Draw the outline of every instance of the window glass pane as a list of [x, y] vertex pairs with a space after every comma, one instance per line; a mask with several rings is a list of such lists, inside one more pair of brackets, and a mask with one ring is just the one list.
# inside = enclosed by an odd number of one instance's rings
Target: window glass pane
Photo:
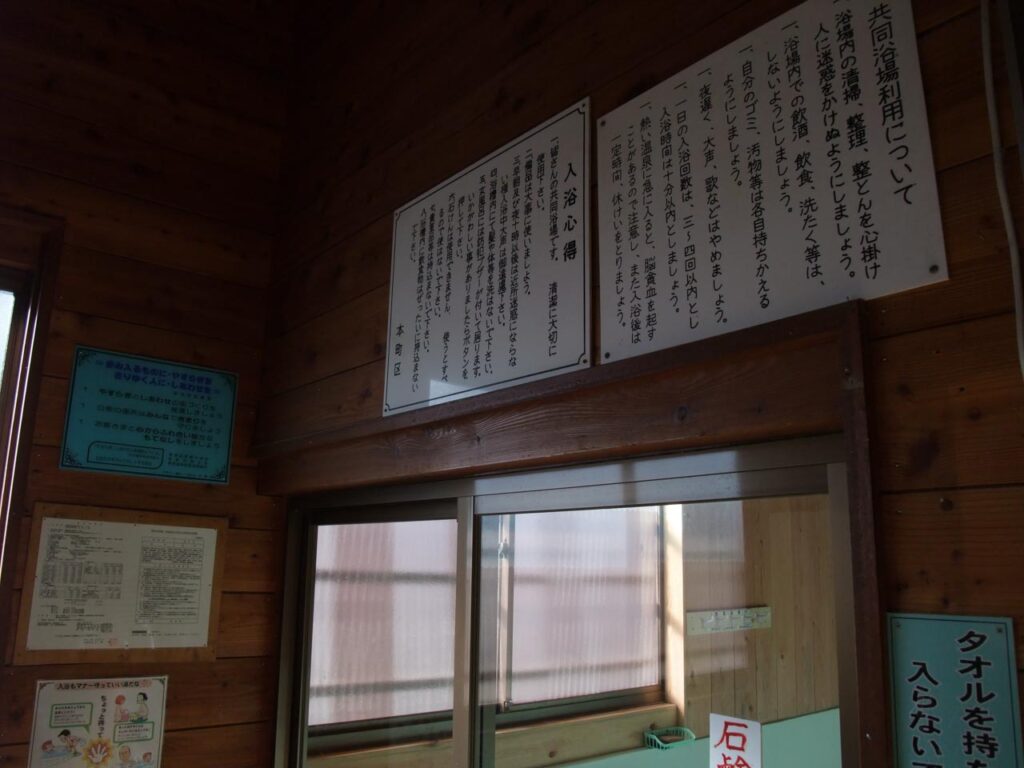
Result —
[[6, 362], [8, 345], [15, 298], [13, 293], [4, 291], [0, 291], [0, 386], [2, 386], [6, 373]]
[[308, 720], [310, 726], [451, 710], [452, 702], [453, 650], [454, 637], [456, 524], [454, 520], [417, 521], [323, 526], [318, 527]]
[[[634, 508], [506, 515], [484, 531], [483, 614], [492, 593], [497, 633], [495, 686], [485, 663], [479, 678], [485, 702], [499, 712], [483, 732], [491, 737], [480, 766], [541, 765], [551, 751], [547, 745], [528, 755], [518, 746], [516, 730], [502, 730], [502, 704], [512, 703], [505, 715], [513, 724], [539, 702], [559, 703], [544, 710], [564, 719], [543, 726], [563, 754], [596, 766], [642, 764], [645, 759], [634, 710], [620, 709], [602, 714], [600, 738], [589, 728], [593, 718], [572, 719], [593, 702], [572, 698], [663, 683], [665, 705], [644, 710], [644, 723], [663, 728], [689, 727], [695, 741], [676, 745], [671, 753], [680, 765], [707, 761], [710, 713], [763, 722], [765, 764], [787, 766], [808, 765], [806, 744], [814, 743], [814, 765], [840, 766], [838, 656], [829, 498], [823, 494]], [[609, 753], [620, 753], [613, 762], [603, 762]]]
[[[812, 495], [682, 505], [667, 509], [667, 520], [681, 515], [678, 526], [667, 521], [667, 529], [681, 532], [674, 548], [682, 551], [682, 600], [675, 605], [685, 623], [670, 622], [686, 629], [682, 640], [684, 676], [679, 676], [677, 691], [682, 694], [683, 721], [699, 736], [707, 735], [711, 712], [770, 723], [796, 719], [818, 712], [832, 712], [838, 724], [838, 669], [832, 552], [828, 496]], [[743, 617], [729, 612], [758, 606], [770, 609], [770, 624], [743, 630]], [[829, 743], [829, 754], [838, 755], [838, 743]]]
[[511, 649], [510, 698], [512, 705], [657, 685], [660, 679], [660, 604], [659, 600], [660, 514], [658, 507], [573, 511], [516, 515], [511, 528]]

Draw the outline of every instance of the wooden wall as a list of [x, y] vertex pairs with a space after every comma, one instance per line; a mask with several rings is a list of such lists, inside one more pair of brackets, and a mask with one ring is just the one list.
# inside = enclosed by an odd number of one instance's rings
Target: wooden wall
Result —
[[683, 505], [680, 543], [683, 572], [683, 608], [687, 612], [767, 605], [773, 610], [771, 628], [683, 637], [685, 683], [683, 722], [699, 736], [708, 736], [708, 716], [712, 711], [770, 723], [839, 706], [836, 624], [828, 496], [807, 496]]
[[[268, 766], [274, 729], [283, 514], [281, 501], [256, 494], [256, 463], [250, 453], [258, 397], [266, 296], [278, 216], [278, 186], [286, 108], [285, 67], [290, 47], [290, 14], [284, 3], [237, 0], [23, 0], [0, 5], [0, 207], [28, 209], [66, 222], [37, 416], [34, 422], [27, 492], [12, 514], [21, 532], [14, 604], [2, 608], [13, 621], [25, 582], [24, 564], [33, 505], [41, 501], [216, 516], [230, 521], [217, 660], [202, 663], [11, 666], [12, 645], [5, 647], [0, 674], [0, 765], [25, 766], [36, 679], [151, 674], [169, 674], [165, 765]], [[58, 456], [73, 348], [78, 343], [235, 371], [241, 379], [230, 485], [216, 486], [58, 470]]]
[[[807, 402], [797, 412], [758, 397], [758, 382], [814, 375], [822, 366], [813, 349], [790, 371], [776, 372], [777, 357], [749, 353], [724, 374], [718, 361], [698, 362], [681, 382], [652, 377], [629, 389], [616, 384], [506, 407], [476, 417], [430, 424], [430, 414], [381, 423], [391, 216], [393, 209], [574, 101], [588, 95], [598, 116], [792, 6], [793, 0], [622, 3], [615, 0], [467, 4], [440, 0], [416, 11], [396, 15], [373, 3], [340, 4], [311, 0], [300, 15], [298, 92], [289, 135], [285, 216], [277, 259], [257, 442], [263, 455], [260, 480], [266, 490], [289, 492], [544, 461], [542, 436], [557, 435], [562, 456], [591, 457], [615, 443], [626, 451], [638, 430], [656, 435], [648, 444], [666, 447], [835, 429], [838, 423], [832, 402]], [[984, 100], [978, 0], [916, 0], [914, 4], [951, 278], [944, 284], [875, 301], [868, 304], [868, 391], [884, 600], [889, 609], [1009, 615], [1024, 624], [1024, 443], [1024, 387], [1014, 354], [1009, 263], [996, 195]], [[734, 399], [737, 424], [700, 423], [700, 409], [722, 392]], [[1006, 160], [1017, 214], [1023, 206], [1016, 150]], [[999, 80], [1004, 137], [1013, 144], [1005, 78]], [[1017, 630], [1018, 658], [1024, 659], [1024, 631]]]

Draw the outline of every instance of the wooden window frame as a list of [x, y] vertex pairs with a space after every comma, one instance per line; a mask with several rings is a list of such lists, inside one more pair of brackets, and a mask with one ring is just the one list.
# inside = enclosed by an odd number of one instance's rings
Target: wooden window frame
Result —
[[[0, 289], [14, 290], [15, 302], [4, 370], [6, 374], [0, 392], [0, 553], [0, 605], [13, 606], [13, 592], [22, 541], [21, 519], [25, 516], [24, 501], [28, 478], [36, 411], [57, 277], [59, 257], [63, 244], [65, 226], [63, 220], [0, 206]], [[10, 649], [16, 622], [12, 615], [11, 621], [0, 621], [0, 648]]]
[[[842, 476], [848, 498], [849, 522], [838, 534], [846, 543], [849, 579], [844, 599], [852, 606], [850, 633], [856, 640], [841, 671], [856, 680], [855, 695], [844, 707], [843, 750], [850, 767], [886, 765], [890, 754], [883, 623], [884, 605], [880, 599], [865, 381], [864, 304], [856, 301], [540, 382], [385, 419], [366, 421], [308, 439], [261, 445], [261, 492], [293, 496], [364, 487], [484, 474], [523, 467], [541, 467], [746, 444], [824, 434], [841, 434], [845, 458]], [[301, 765], [295, 758], [285, 706], [278, 719], [278, 765]], [[296, 675], [285, 660], [292, 659], [293, 641], [282, 637], [281, 701], [289, 701]], [[289, 572], [285, 596], [294, 596], [298, 575]], [[284, 626], [294, 626], [295, 615], [286, 598]]]

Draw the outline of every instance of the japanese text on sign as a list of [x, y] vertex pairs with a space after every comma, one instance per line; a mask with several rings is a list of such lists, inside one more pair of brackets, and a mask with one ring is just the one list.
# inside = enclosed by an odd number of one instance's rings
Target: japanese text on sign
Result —
[[898, 768], [1020, 768], [1023, 763], [1012, 631], [1010, 620], [976, 617], [891, 614], [889, 620], [897, 762]]
[[587, 366], [589, 346], [589, 101], [583, 101], [398, 210], [395, 214], [384, 408], [385, 415], [453, 400]]
[[129, 768], [157, 768], [161, 765], [167, 676], [155, 677], [78, 680], [38, 681], [28, 760], [29, 768], [51, 768], [58, 765], [115, 766]]
[[26, 650], [118, 649], [184, 647], [203, 647], [208, 644], [217, 534], [212, 528], [127, 523], [53, 517], [44, 517], [41, 523]]
[[761, 726], [759, 722], [711, 713], [710, 718], [709, 740], [710, 746], [710, 768], [761, 768]]
[[221, 483], [228, 483], [237, 381], [235, 374], [78, 346], [70, 390], [60, 467]]
[[602, 358], [619, 359], [755, 325], [854, 298], [871, 298], [946, 279], [945, 257], [910, 0], [810, 0], [613, 111], [599, 121], [600, 273]]

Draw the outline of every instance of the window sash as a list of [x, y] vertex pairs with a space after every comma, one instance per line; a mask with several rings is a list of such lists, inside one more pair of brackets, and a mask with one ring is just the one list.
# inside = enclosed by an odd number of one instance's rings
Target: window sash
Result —
[[[300, 510], [307, 529], [306, 561], [307, 565], [306, 595], [312, 595], [308, 571], [309, 558], [315, 558], [315, 525], [321, 521], [409, 519], [406, 515], [425, 513], [407, 509], [408, 504], [423, 504], [429, 516], [444, 508], [444, 517], [458, 517], [460, 539], [456, 619], [455, 708], [452, 714], [455, 767], [490, 766], [495, 728], [573, 714], [579, 706], [609, 704], [617, 698], [600, 696], [589, 701], [542, 702], [546, 706], [512, 705], [504, 714], [479, 705], [480, 632], [481, 608], [467, 597], [481, 587], [479, 562], [464, 562], [468, 547], [480, 547], [480, 522], [491, 516], [512, 513], [733, 500], [762, 497], [827, 493], [832, 496], [833, 520], [848, 528], [850, 516], [844, 488], [846, 450], [841, 434], [821, 437], [603, 464], [387, 488], [321, 493], [302, 499]], [[306, 728], [302, 700], [308, 701], [308, 668], [303, 670], [302, 657], [309, 655], [309, 616], [300, 626], [299, 685], [293, 688], [298, 704], [280, 718], [281, 723], [291, 722], [292, 748], [298, 765], [304, 764], [308, 736], [312, 754], [333, 749], [322, 730]], [[855, 722], [857, 711], [857, 677], [840, 675], [840, 691], [844, 760], [854, 763], [847, 754], [846, 722]], [[836, 609], [838, 622], [843, 615], [852, 621], [850, 552], [837, 559]], [[622, 699], [628, 706], [664, 700], [660, 685], [651, 690], [629, 691]], [[841, 633], [839, 656], [852, 656], [856, 638]]]

